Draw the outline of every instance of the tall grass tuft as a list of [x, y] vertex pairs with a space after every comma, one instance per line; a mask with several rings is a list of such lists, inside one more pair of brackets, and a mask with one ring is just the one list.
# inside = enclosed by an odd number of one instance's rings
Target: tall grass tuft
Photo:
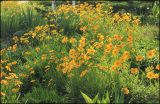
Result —
[[45, 24], [45, 22], [36, 11], [35, 9], [30, 6], [30, 5], [26, 3], [27, 4], [13, 4], [15, 3], [11, 4], [15, 6], [11, 7], [6, 5], [8, 4], [2, 3], [1, 8], [1, 36], [2, 38], [9, 37], [10, 37], [15, 34], [17, 35], [21, 35], [22, 34], [26, 31], [31, 29], [36, 26]]

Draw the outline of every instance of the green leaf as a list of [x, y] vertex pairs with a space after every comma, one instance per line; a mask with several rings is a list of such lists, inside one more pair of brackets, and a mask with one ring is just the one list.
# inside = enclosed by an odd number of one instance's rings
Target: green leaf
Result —
[[98, 94], [94, 97], [93, 101], [94, 103], [97, 102], [98, 96], [100, 94]]
[[105, 101], [107, 102], [105, 103], [110, 103], [109, 94], [107, 90]]
[[84, 100], [85, 98], [86, 103], [93, 103], [93, 100], [88, 96], [82, 92], [80, 90], [82, 97], [83, 95]]
[[100, 100], [98, 98], [97, 103], [100, 104], [101, 104]]

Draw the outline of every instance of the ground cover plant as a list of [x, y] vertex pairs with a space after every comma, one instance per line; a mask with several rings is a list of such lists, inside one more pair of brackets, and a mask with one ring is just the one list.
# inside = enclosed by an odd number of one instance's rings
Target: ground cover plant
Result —
[[[46, 16], [47, 25], [37, 26], [20, 36], [16, 35], [12, 37], [12, 42], [9, 47], [1, 49], [1, 99], [2, 103], [159, 103], [159, 76], [160, 72], [159, 59], [159, 40], [154, 36], [155, 32], [150, 32], [153, 29], [148, 30], [145, 26], [141, 26], [141, 20], [136, 16], [129, 13], [112, 13], [113, 7], [109, 4], [97, 3], [95, 6], [87, 3], [84, 3], [79, 5], [73, 6], [69, 4], [61, 5], [55, 9], [57, 10], [49, 11]], [[152, 34], [151, 36], [147, 35], [146, 30]]]

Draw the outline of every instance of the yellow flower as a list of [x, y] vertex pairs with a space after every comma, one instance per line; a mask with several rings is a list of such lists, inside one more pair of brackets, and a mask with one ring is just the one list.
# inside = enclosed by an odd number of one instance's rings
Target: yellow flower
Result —
[[19, 89], [15, 88], [13, 88], [12, 91], [14, 93], [18, 92]]
[[20, 39], [21, 43], [29, 43], [29, 42], [28, 38], [25, 38], [21, 37]]
[[154, 78], [154, 73], [152, 72], [148, 72], [147, 74], [147, 78], [150, 79]]
[[131, 54], [127, 51], [125, 51], [120, 59], [122, 62], [126, 61], [128, 59], [130, 55]]
[[35, 39], [36, 34], [37, 33], [33, 33], [31, 34], [33, 39], [34, 37]]
[[136, 61], [142, 61], [143, 60], [143, 56], [139, 55], [136, 56]]
[[18, 78], [16, 74], [14, 73], [9, 73], [9, 75], [5, 77], [7, 80]]
[[109, 42], [113, 41], [112, 40], [112, 38], [110, 37], [106, 40]]
[[88, 49], [87, 50], [87, 54], [92, 54], [93, 55], [96, 51], [92, 48]]
[[122, 19], [125, 21], [127, 21], [127, 22], [131, 20], [131, 18], [129, 14], [127, 13], [126, 13], [122, 15]]
[[100, 33], [96, 36], [99, 38], [99, 41], [103, 41], [104, 40], [104, 36]]
[[50, 68], [50, 66], [48, 65], [43, 68], [45, 68], [45, 72], [47, 72]]
[[154, 78], [156, 79], [159, 78], [159, 74], [154, 74]]
[[0, 72], [0, 78], [1, 78], [7, 74], [3, 72]]
[[111, 7], [110, 5], [109, 9], [113, 9], [112, 5]]
[[138, 25], [140, 22], [140, 20], [138, 19], [134, 19], [133, 23], [136, 25]]
[[99, 27], [99, 25], [94, 25], [93, 28], [95, 32]]
[[5, 96], [5, 92], [4, 94], [2, 91], [0, 96]]
[[9, 71], [11, 71], [11, 69], [9, 65], [5, 66], [5, 68]]
[[113, 65], [112, 67], [111, 65], [111, 69], [113, 72], [116, 68], [117, 67]]
[[125, 46], [122, 44], [118, 45], [115, 45], [116, 48], [120, 50], [121, 49]]
[[17, 36], [15, 36], [11, 39], [13, 39], [16, 44], [19, 40]]
[[131, 68], [131, 73], [134, 74], [138, 73], [138, 68]]
[[119, 35], [115, 34], [113, 37], [114, 40], [119, 40]]
[[23, 78], [28, 77], [28, 75], [20, 73], [19, 76], [21, 77], [25, 77]]
[[121, 89], [124, 94], [128, 95], [129, 93], [128, 87], [127, 89], [126, 87]]
[[155, 50], [151, 50], [147, 52], [147, 58], [153, 58], [155, 55]]
[[132, 35], [128, 35], [127, 41], [130, 43], [132, 43], [133, 39]]
[[15, 65], [18, 63], [15, 61], [10, 64]]
[[79, 29], [84, 32], [85, 32], [87, 28], [87, 26], [84, 26]]
[[124, 56], [129, 56], [129, 52], [127, 51], [125, 51], [124, 54]]
[[86, 54], [84, 56], [84, 60], [89, 60], [91, 57]]
[[67, 73], [67, 69], [65, 68], [62, 70], [63, 74]]
[[101, 70], [107, 70], [107, 67], [97, 64], [97, 67]]
[[117, 21], [120, 20], [121, 17], [120, 16], [117, 12], [115, 15], [114, 13], [113, 20]]
[[79, 40], [79, 44], [80, 42], [79, 47], [82, 48], [85, 46], [86, 38], [85, 37], [81, 37], [81, 40]]
[[43, 68], [51, 68], [49, 67], [51, 66], [47, 65]]
[[29, 69], [29, 70], [33, 70], [33, 67], [32, 67], [30, 68]]
[[81, 72], [80, 77], [81, 77], [85, 76], [88, 71], [89, 70], [85, 70]]
[[42, 60], [46, 60], [47, 59], [47, 55], [45, 54], [44, 53], [41, 57]]
[[67, 43], [68, 39], [69, 38], [65, 37], [62, 39], [62, 43]]
[[103, 44], [103, 42], [96, 42], [92, 45], [96, 48], [101, 48]]
[[160, 65], [157, 65], [156, 68], [158, 70], [160, 70]]
[[114, 49], [113, 51], [112, 49], [112, 55], [115, 56], [118, 54], [119, 50], [118, 49]]
[[113, 46], [111, 43], [108, 44], [104, 47], [109, 50], [111, 50]]
[[68, 61], [68, 57], [66, 56], [64, 57], [59, 60]]
[[75, 58], [77, 57], [77, 53], [75, 49], [70, 49], [69, 53], [69, 57], [74, 59]]
[[117, 67], [121, 66], [121, 61], [117, 60], [119, 61], [115, 61], [114, 64], [114, 66]]
[[9, 60], [1, 60], [0, 63], [2, 64], [7, 62]]
[[17, 44], [16, 44], [12, 46], [12, 50], [15, 52], [17, 49]]
[[71, 39], [70, 37], [70, 42], [71, 44], [75, 43], [76, 39], [72, 37]]
[[34, 70], [30, 72], [30, 74], [34, 74], [36, 72]]
[[30, 55], [32, 53], [28, 51], [23, 54], [27, 55]]
[[77, 62], [76, 64], [75, 60], [71, 60], [68, 64], [68, 70], [69, 68], [68, 72], [70, 72], [75, 66], [76, 68]]
[[6, 85], [8, 85], [8, 81], [6, 80], [1, 80], [1, 84]]
[[10, 76], [14, 78], [18, 78], [16, 74], [14, 73], [9, 73]]
[[41, 50], [39, 49], [41, 48], [37, 47], [35, 48], [36, 52], [39, 52]]
[[43, 27], [41, 26], [37, 26], [36, 28], [35, 26], [35, 31], [39, 31], [42, 30]]
[[29, 82], [34, 83], [35, 83], [36, 80], [32, 80]]

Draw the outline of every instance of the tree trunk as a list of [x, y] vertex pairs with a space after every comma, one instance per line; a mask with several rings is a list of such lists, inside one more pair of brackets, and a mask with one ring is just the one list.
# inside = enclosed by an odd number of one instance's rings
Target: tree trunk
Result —
[[75, 8], [76, 1], [73, 0], [72, 2], [72, 6], [74, 6]]
[[53, 0], [52, 3], [52, 9], [55, 10], [55, 0]]

